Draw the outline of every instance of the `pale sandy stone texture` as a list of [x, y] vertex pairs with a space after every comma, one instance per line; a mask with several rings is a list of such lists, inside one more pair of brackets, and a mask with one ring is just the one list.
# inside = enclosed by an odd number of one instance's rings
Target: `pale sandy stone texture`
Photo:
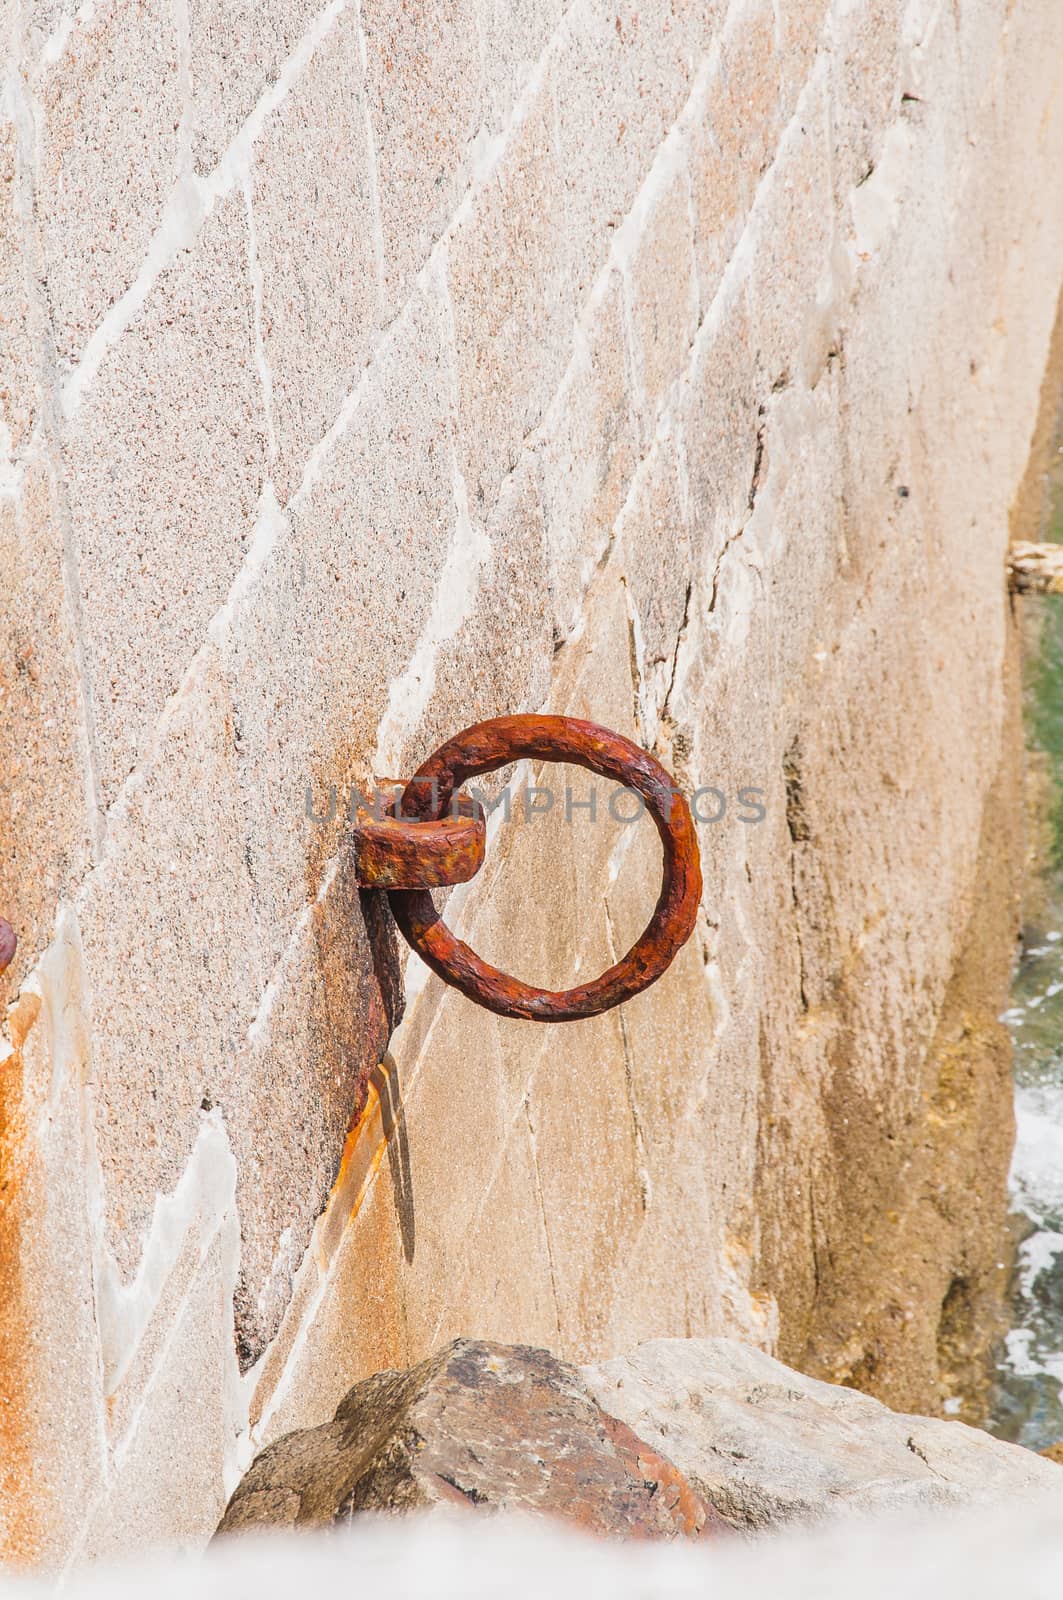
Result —
[[695, 265], [690, 186], [685, 166], [679, 166], [663, 187], [651, 209], [627, 272], [626, 307], [632, 342], [635, 390], [638, 400], [643, 446], [647, 446], [654, 435], [659, 411], [666, 402], [670, 387], [684, 376], [696, 330], [700, 320], [699, 293]]
[[530, 79], [543, 60], [560, 25], [566, 9], [566, 0], [526, 0], [517, 7], [507, 0], [475, 0], [483, 71], [484, 102], [483, 111], [485, 122], [494, 129], [504, 128]]
[[378, 180], [384, 303], [391, 315], [404, 302], [411, 276], [416, 273], [450, 220], [469, 183], [475, 163], [475, 138], [483, 118], [481, 51], [475, 0], [425, 0], [415, 8], [399, 0], [363, 0], [360, 17], [366, 44], [367, 97]]
[[[246, 1033], [269, 975], [255, 931], [253, 892], [244, 851], [244, 822], [228, 691], [212, 655], [202, 660], [168, 718], [160, 746], [109, 821], [108, 848], [101, 865], [84, 887], [81, 923], [94, 1015], [108, 1020], [96, 1037], [94, 1052], [96, 1135], [108, 1242], [127, 1278], [136, 1272], [158, 1193], [173, 1191], [198, 1134], [200, 1109], [227, 1100]], [[162, 987], [170, 998], [166, 1007], [157, 1003]]]
[[191, 125], [193, 161], [197, 172], [207, 172], [215, 166], [259, 102], [273, 87], [315, 22], [328, 8], [319, 0], [272, 0], [268, 6], [249, 5], [243, 0], [190, 0], [187, 7], [191, 86]]
[[[253, 595], [242, 606], [225, 644], [225, 670], [232, 687], [240, 773], [249, 816], [249, 852], [258, 918], [272, 965], [280, 958], [301, 909], [316, 893], [344, 832], [351, 783], [371, 783], [379, 725], [388, 707], [390, 686], [413, 658], [456, 533], [458, 514], [454, 489], [453, 363], [443, 303], [431, 288], [414, 299], [378, 354], [334, 443], [285, 523], [278, 525]], [[336, 815], [331, 826], [320, 826], [305, 814], [308, 784], [315, 817], [328, 817], [330, 789], [336, 787]]]
[[6, 115], [0, 123], [0, 374], [0, 461], [6, 471], [24, 453], [39, 417], [41, 402], [40, 344], [44, 323], [39, 297], [33, 290], [30, 244], [26, 237], [25, 221], [30, 202], [25, 164], [27, 151], [21, 149], [16, 121]]
[[1, 980], [11, 996], [53, 937], [56, 902], [76, 888], [91, 864], [93, 826], [91, 779], [76, 653], [76, 616], [66, 579], [60, 509], [49, 464], [39, 458], [27, 463], [18, 495], [0, 501], [0, 563], [6, 577], [0, 602], [0, 735], [5, 753], [0, 789], [0, 911], [13, 923], [20, 942], [14, 963]]
[[515, 467], [525, 439], [538, 425], [566, 367], [575, 297], [571, 268], [571, 233], [566, 224], [565, 176], [555, 141], [554, 73], [552, 67], [542, 80], [497, 165], [456, 223], [447, 247], [447, 280], [453, 309], [457, 367], [457, 417], [462, 443], [462, 466], [473, 516], [484, 519], [495, 503], [503, 477]]
[[51, 314], [51, 332], [59, 360], [73, 364], [107, 311], [133, 282], [159, 225], [180, 167], [183, 106], [178, 33], [172, 8], [160, 0], [111, 0], [73, 28], [57, 64], [41, 68], [36, 90], [36, 196], [38, 261]]
[[550, 575], [555, 634], [560, 643], [577, 624], [583, 597], [595, 565], [607, 550], [616, 520], [627, 497], [638, 457], [638, 438], [632, 391], [631, 364], [625, 333], [622, 277], [618, 272], [610, 273], [586, 338], [578, 342], [569, 368], [536, 440], [534, 455], [550, 557]]
[[284, 505], [298, 487], [308, 456], [335, 421], [344, 400], [362, 374], [378, 336], [377, 213], [372, 197], [371, 158], [357, 14], [348, 8], [340, 14], [255, 146], [249, 181], [256, 273], [260, 279], [261, 358], [270, 383], [271, 470], [279, 501]]
[[740, 1530], [894, 1510], [934, 1509], [972, 1503], [990, 1506], [1060, 1490], [1059, 1467], [1018, 1446], [1006, 1444], [964, 1424], [903, 1415], [851, 1390], [811, 1380], [760, 1351], [730, 1339], [668, 1340], [650, 1341], [629, 1355], [580, 1369], [601, 1407], [622, 1419], [649, 1443], [669, 1456], [713, 1506]]
[[108, 806], [131, 771], [148, 753], [152, 729], [168, 697], [177, 689], [251, 547], [265, 464], [266, 443], [261, 388], [255, 363], [252, 295], [248, 274], [246, 217], [241, 197], [233, 197], [214, 211], [193, 244], [161, 275], [137, 319], [106, 358], [84, 403], [68, 428], [63, 460], [84, 619], [82, 626], [88, 691], [97, 745], [101, 801]]

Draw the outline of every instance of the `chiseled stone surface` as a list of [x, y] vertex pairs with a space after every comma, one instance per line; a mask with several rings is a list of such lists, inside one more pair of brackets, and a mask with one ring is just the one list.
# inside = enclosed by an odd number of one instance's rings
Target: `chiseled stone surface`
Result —
[[469, 182], [475, 158], [475, 137], [483, 121], [481, 64], [485, 57], [476, 23], [476, 0], [428, 0], [414, 9], [400, 0], [361, 0], [360, 17], [365, 40], [368, 114], [380, 183], [381, 276], [385, 307], [393, 314], [407, 298], [410, 282], [447, 226]]
[[460, 1339], [409, 1371], [379, 1373], [355, 1386], [340, 1404], [331, 1423], [279, 1439], [258, 1457], [230, 1501], [218, 1533], [229, 1534], [259, 1526], [307, 1528], [345, 1522], [365, 1511], [405, 1512], [453, 1503], [488, 1510], [522, 1510], [570, 1522], [590, 1532], [630, 1537], [696, 1538], [720, 1525], [669, 1462], [651, 1451], [624, 1424], [603, 1413], [589, 1397], [575, 1370], [540, 1349]]
[[[64, 584], [62, 512], [55, 481], [47, 463], [40, 460], [27, 467], [19, 496], [0, 501], [0, 561], [7, 578], [0, 647], [0, 715], [2, 719], [5, 780], [0, 787], [0, 913], [6, 910], [19, 936], [19, 953], [2, 980], [10, 998], [52, 937], [57, 899], [74, 890], [90, 866], [93, 829], [86, 744], [81, 719], [81, 688], [74, 655], [77, 611]], [[45, 831], [51, 836], [48, 851], [42, 859], [40, 845]]]
[[202, 173], [214, 168], [249, 116], [253, 115], [262, 97], [269, 94], [324, 8], [317, 0], [272, 0], [268, 7], [249, 8], [240, 0], [189, 0], [187, 11], [188, 42], [191, 95], [184, 109], [190, 125], [192, 155], [196, 169]]
[[899, 1414], [864, 1394], [807, 1378], [759, 1350], [730, 1339], [660, 1339], [645, 1344], [629, 1355], [582, 1368], [580, 1373], [603, 1409], [621, 1418], [657, 1450], [666, 1452], [706, 1500], [737, 1529], [751, 1530], [842, 1515], [1020, 1501], [1050, 1491], [1063, 1492], [1063, 1475], [1053, 1462], [958, 1422]]
[[[251, 171], [250, 213], [254, 230], [255, 269], [261, 280], [260, 359], [269, 375], [270, 470], [279, 501], [284, 505], [298, 487], [309, 453], [335, 421], [344, 400], [363, 371], [377, 338], [378, 300], [375, 265], [375, 217], [372, 205], [366, 98], [355, 11], [343, 11], [255, 145]], [[297, 192], [342, 196], [342, 205], [315, 205], [306, 228], [293, 235], [290, 197]]]
[[39, 264], [49, 307], [49, 329], [58, 358], [67, 364], [76, 361], [97, 324], [136, 278], [181, 167], [182, 109], [178, 30], [173, 10], [164, 0], [108, 0], [72, 29], [56, 64], [37, 73]]
[[[0, 1272], [14, 1356], [0, 1368], [0, 1422], [11, 1482], [0, 1547], [42, 1565], [137, 1543], [148, 1523], [194, 1543], [249, 1459], [282, 1433], [322, 1423], [367, 1372], [414, 1364], [467, 1331], [589, 1362], [660, 1335], [733, 1335], [911, 1411], [967, 1394], [997, 1294], [1009, 1133], [1008, 1062], [998, 1018], [1011, 955], [1017, 863], [1014, 632], [1003, 581], [1009, 514], [1027, 469], [1063, 264], [1056, 1], [586, 0], [273, 3], [37, 0], [14, 10], [0, 135], [4, 370], [0, 393], [0, 910], [18, 934], [0, 1064], [11, 1181], [0, 1195]], [[522, 708], [595, 717], [653, 749], [684, 785], [718, 792], [699, 823], [706, 896], [696, 932], [662, 983], [619, 1012], [554, 1031], [491, 1017], [424, 975], [353, 885], [343, 847], [349, 785], [408, 770], [470, 720]], [[444, 897], [446, 916], [489, 960], [561, 987], [610, 964], [638, 933], [658, 892], [653, 832], [564, 810], [565, 770], [516, 773], [517, 804], [477, 881]], [[528, 782], [555, 784], [554, 812], [524, 824], [518, 794]], [[197, 1373], [209, 1407], [169, 1403]]]
[[195, 240], [159, 277], [124, 337], [111, 347], [65, 439], [62, 470], [73, 551], [67, 578], [79, 585], [84, 681], [101, 805], [112, 806], [124, 781], [147, 762], [164, 706], [178, 689], [252, 544], [265, 473], [266, 435], [261, 387], [256, 373], [253, 297], [247, 271], [247, 220], [242, 200], [234, 196], [216, 206]]

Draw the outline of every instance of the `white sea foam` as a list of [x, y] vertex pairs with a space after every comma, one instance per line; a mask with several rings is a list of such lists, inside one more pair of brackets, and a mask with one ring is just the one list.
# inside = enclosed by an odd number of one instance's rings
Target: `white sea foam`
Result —
[[[1063, 1502], [1055, 1492], [1050, 1497], [1015, 1501], [963, 1513], [943, 1508], [932, 1515], [897, 1514], [815, 1530], [784, 1530], [772, 1537], [638, 1542], [596, 1539], [542, 1519], [508, 1514], [484, 1517], [453, 1511], [404, 1518], [358, 1518], [353, 1528], [291, 1536], [245, 1534], [214, 1546], [204, 1558], [158, 1552], [121, 1567], [100, 1567], [70, 1575], [63, 1590], [69, 1600], [138, 1600], [147, 1593], [159, 1600], [287, 1600], [292, 1594], [375, 1593], [415, 1600], [537, 1600], [716, 1600], [896, 1600], [994, 1600], [1009, 1592], [1031, 1600], [1054, 1600], [1063, 1585]], [[27, 1600], [44, 1592], [38, 1582], [0, 1575], [1, 1600]]]
[[1023, 1242], [1019, 1252], [1020, 1288], [1022, 1293], [1028, 1296], [1042, 1273], [1052, 1268], [1058, 1256], [1063, 1254], [1063, 1233], [1050, 1229], [1040, 1229]]
[[1013, 1196], [1020, 1209], [1041, 1225], [1063, 1224], [1063, 1085], [1019, 1086], [1016, 1092], [1017, 1133], [1011, 1171], [1011, 1185]]

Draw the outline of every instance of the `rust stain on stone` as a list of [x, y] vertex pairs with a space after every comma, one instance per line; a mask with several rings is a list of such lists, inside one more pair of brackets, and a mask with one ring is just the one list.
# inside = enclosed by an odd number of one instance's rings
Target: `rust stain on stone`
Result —
[[23, 1091], [22, 1046], [40, 1012], [40, 998], [28, 993], [8, 1009], [9, 1053], [0, 1063], [0, 1336], [0, 1506], [0, 1560], [12, 1566], [29, 1566], [39, 1560], [45, 1543], [44, 1510], [41, 1491], [35, 1480], [35, 1457], [31, 1408], [34, 1332], [28, 1312], [23, 1267], [22, 1239], [27, 1181], [32, 1161]]
[[331, 1189], [319, 1238], [325, 1264], [330, 1259], [344, 1229], [357, 1215], [384, 1156], [393, 1124], [385, 1109], [384, 1087], [389, 1071], [386, 1058], [369, 1076], [363, 1105], [352, 1121], [344, 1145], [336, 1177]]
[[728, 1532], [730, 1526], [720, 1514], [699, 1495], [675, 1465], [641, 1440], [627, 1424], [603, 1412], [602, 1422], [608, 1437], [633, 1476], [637, 1475], [658, 1498], [678, 1531], [687, 1538], [698, 1538], [705, 1532]]

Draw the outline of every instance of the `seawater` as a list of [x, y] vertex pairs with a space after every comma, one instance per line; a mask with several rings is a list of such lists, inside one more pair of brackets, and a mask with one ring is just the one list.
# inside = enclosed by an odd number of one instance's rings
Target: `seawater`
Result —
[[[1027, 928], [1005, 1018], [1013, 1039], [1017, 1138], [1010, 1175], [1011, 1205], [1019, 1242], [1011, 1299], [1011, 1326], [997, 1357], [989, 1428], [994, 1434], [1038, 1449], [1063, 1440], [1063, 596], [1027, 602], [1042, 608], [1036, 656], [1027, 666], [1024, 694], [1029, 739], [1047, 757], [1052, 793], [1052, 848], [1039, 927]], [[1053, 475], [1053, 503], [1048, 538], [1063, 543], [1063, 451], [1057, 451]]]

